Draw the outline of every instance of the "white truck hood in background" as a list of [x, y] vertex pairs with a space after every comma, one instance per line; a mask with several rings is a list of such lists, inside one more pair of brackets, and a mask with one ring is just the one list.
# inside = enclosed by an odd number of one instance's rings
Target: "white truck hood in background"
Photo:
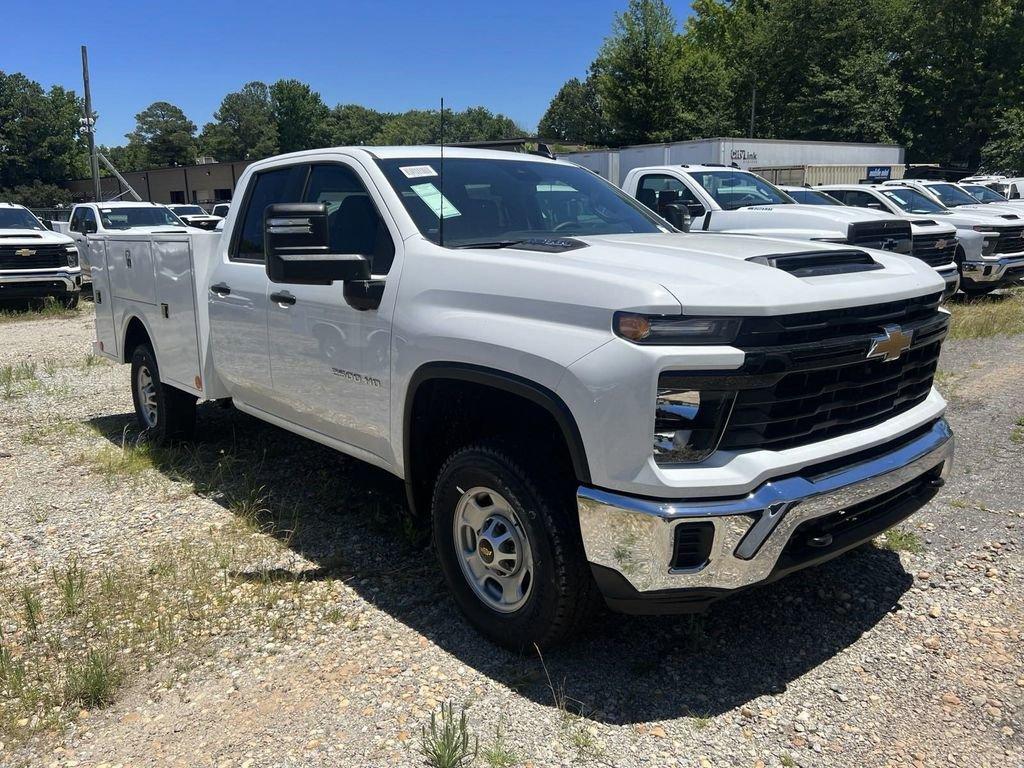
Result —
[[[722, 227], [732, 232], [755, 234], [762, 232], [779, 233], [782, 237], [786, 231], [798, 236], [847, 237], [849, 224], [868, 221], [900, 219], [892, 214], [865, 209], [837, 206], [819, 206], [803, 204], [780, 204], [774, 205], [751, 206], [732, 210], [716, 210], [711, 212], [711, 230], [717, 229], [715, 222], [716, 217], [721, 217]], [[696, 230], [701, 227], [699, 216], [693, 225]]]
[[[785, 314], [887, 302], [942, 291], [945, 283], [933, 268], [918, 259], [882, 251], [793, 240], [725, 234], [682, 233], [591, 236], [575, 237], [589, 246], [557, 254], [543, 254], [544, 258], [564, 260], [587, 269], [599, 269], [631, 281], [643, 276], [670, 291], [681, 304], [685, 313], [760, 315]], [[860, 250], [869, 253], [884, 269], [814, 277], [798, 277], [777, 268], [748, 261], [751, 257], [817, 251]]]
[[64, 245], [74, 244], [73, 239], [64, 234], [46, 230], [24, 229], [0, 229], [0, 244], [7, 245], [13, 244]]

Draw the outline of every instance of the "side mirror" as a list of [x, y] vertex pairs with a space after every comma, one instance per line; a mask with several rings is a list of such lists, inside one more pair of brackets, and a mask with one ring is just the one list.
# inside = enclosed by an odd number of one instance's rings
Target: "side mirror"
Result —
[[700, 203], [688, 203], [686, 207], [691, 217], [696, 218], [704, 216], [707, 212], [704, 206]]
[[266, 271], [270, 280], [275, 283], [328, 285], [335, 281], [367, 280], [370, 276], [370, 262], [364, 254], [330, 254], [327, 206], [323, 203], [281, 203], [267, 206], [264, 216], [264, 247]]
[[52, 220], [48, 219], [42, 219], [42, 223], [45, 228], [51, 231], [56, 231]]
[[691, 215], [687, 207], [680, 202], [666, 204], [663, 208], [663, 212], [667, 220], [678, 229], [686, 232], [690, 231], [692, 220]]

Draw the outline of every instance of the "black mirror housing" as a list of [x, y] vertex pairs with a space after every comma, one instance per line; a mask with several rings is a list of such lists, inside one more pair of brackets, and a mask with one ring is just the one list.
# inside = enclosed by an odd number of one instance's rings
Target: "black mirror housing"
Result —
[[690, 231], [692, 220], [689, 209], [681, 203], [676, 202], [667, 204], [663, 208], [664, 214], [667, 220], [675, 227], [685, 232]]
[[367, 280], [370, 276], [370, 263], [366, 256], [359, 254], [330, 254], [330, 245], [327, 206], [323, 203], [280, 203], [267, 206], [264, 216], [264, 250], [266, 270], [270, 280], [275, 283], [328, 285], [335, 281]]

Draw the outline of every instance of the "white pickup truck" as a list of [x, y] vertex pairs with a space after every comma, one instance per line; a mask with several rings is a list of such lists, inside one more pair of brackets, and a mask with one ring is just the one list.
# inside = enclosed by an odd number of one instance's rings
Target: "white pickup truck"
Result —
[[679, 165], [636, 168], [627, 173], [622, 189], [683, 229], [764, 236], [846, 244], [867, 248], [877, 248], [916, 256], [935, 268], [946, 283], [945, 298], [955, 293], [959, 284], [959, 274], [954, 260], [955, 238], [951, 232], [949, 247], [935, 249], [935, 243], [943, 238], [931, 228], [901, 215], [842, 206], [798, 202], [786, 192], [752, 172], [720, 165]]
[[78, 253], [74, 243], [67, 235], [51, 231], [25, 207], [8, 203], [0, 203], [0, 300], [55, 298], [68, 308], [74, 308], [79, 302], [82, 279]]
[[165, 206], [149, 202], [110, 201], [98, 203], [81, 203], [73, 206], [66, 224], [58, 222], [60, 229], [72, 238], [78, 248], [84, 278], [91, 281], [91, 269], [87, 239], [88, 235], [130, 231], [138, 233], [163, 232], [186, 232], [186, 225]]
[[954, 185], [936, 181], [904, 180], [900, 182], [888, 182], [868, 191], [886, 206], [895, 205], [905, 212], [933, 217], [957, 226], [959, 243], [964, 250], [956, 256], [961, 273], [961, 290], [970, 295], [982, 295], [997, 289], [1017, 285], [1024, 276], [1024, 216], [1011, 208], [964, 201], [965, 197], [973, 201], [968, 194]]
[[754, 237], [681, 232], [593, 173], [572, 164], [535, 156], [480, 149], [421, 146], [318, 149], [259, 161], [246, 168], [222, 233], [92, 235], [88, 238], [96, 289], [96, 352], [129, 365], [137, 419], [156, 439], [184, 438], [193, 430], [197, 399], [229, 400], [242, 411], [403, 477], [412, 513], [430, 527], [441, 570], [468, 621], [496, 642], [517, 649], [555, 644], [579, 630], [601, 599], [616, 610], [645, 613], [700, 611], [712, 601], [837, 556], [908, 517], [934, 496], [951, 467], [953, 439], [932, 381], [950, 315], [938, 305], [945, 284], [927, 264], [883, 251]]

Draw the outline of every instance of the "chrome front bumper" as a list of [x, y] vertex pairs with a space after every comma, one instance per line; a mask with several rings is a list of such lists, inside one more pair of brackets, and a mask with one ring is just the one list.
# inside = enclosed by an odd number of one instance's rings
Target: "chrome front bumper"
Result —
[[1014, 282], [1024, 276], [1024, 253], [999, 259], [972, 261], [965, 262], [962, 267], [962, 276], [965, 281], [975, 284], [984, 283]]
[[[659, 501], [626, 496], [588, 487], [577, 489], [579, 519], [587, 560], [619, 574], [639, 595], [667, 590], [731, 591], [769, 579], [776, 570], [781, 555], [798, 527], [810, 520], [836, 514], [896, 490], [939, 468], [936, 480], [943, 479], [950, 471], [954, 442], [948, 423], [940, 419], [927, 431], [899, 445], [891, 451], [836, 469], [831, 461], [816, 472], [813, 466], [799, 474], [765, 482], [745, 497], [727, 499]], [[709, 556], [700, 566], [683, 569], [673, 568], [675, 529], [679, 524], [709, 521], [715, 528]]]

